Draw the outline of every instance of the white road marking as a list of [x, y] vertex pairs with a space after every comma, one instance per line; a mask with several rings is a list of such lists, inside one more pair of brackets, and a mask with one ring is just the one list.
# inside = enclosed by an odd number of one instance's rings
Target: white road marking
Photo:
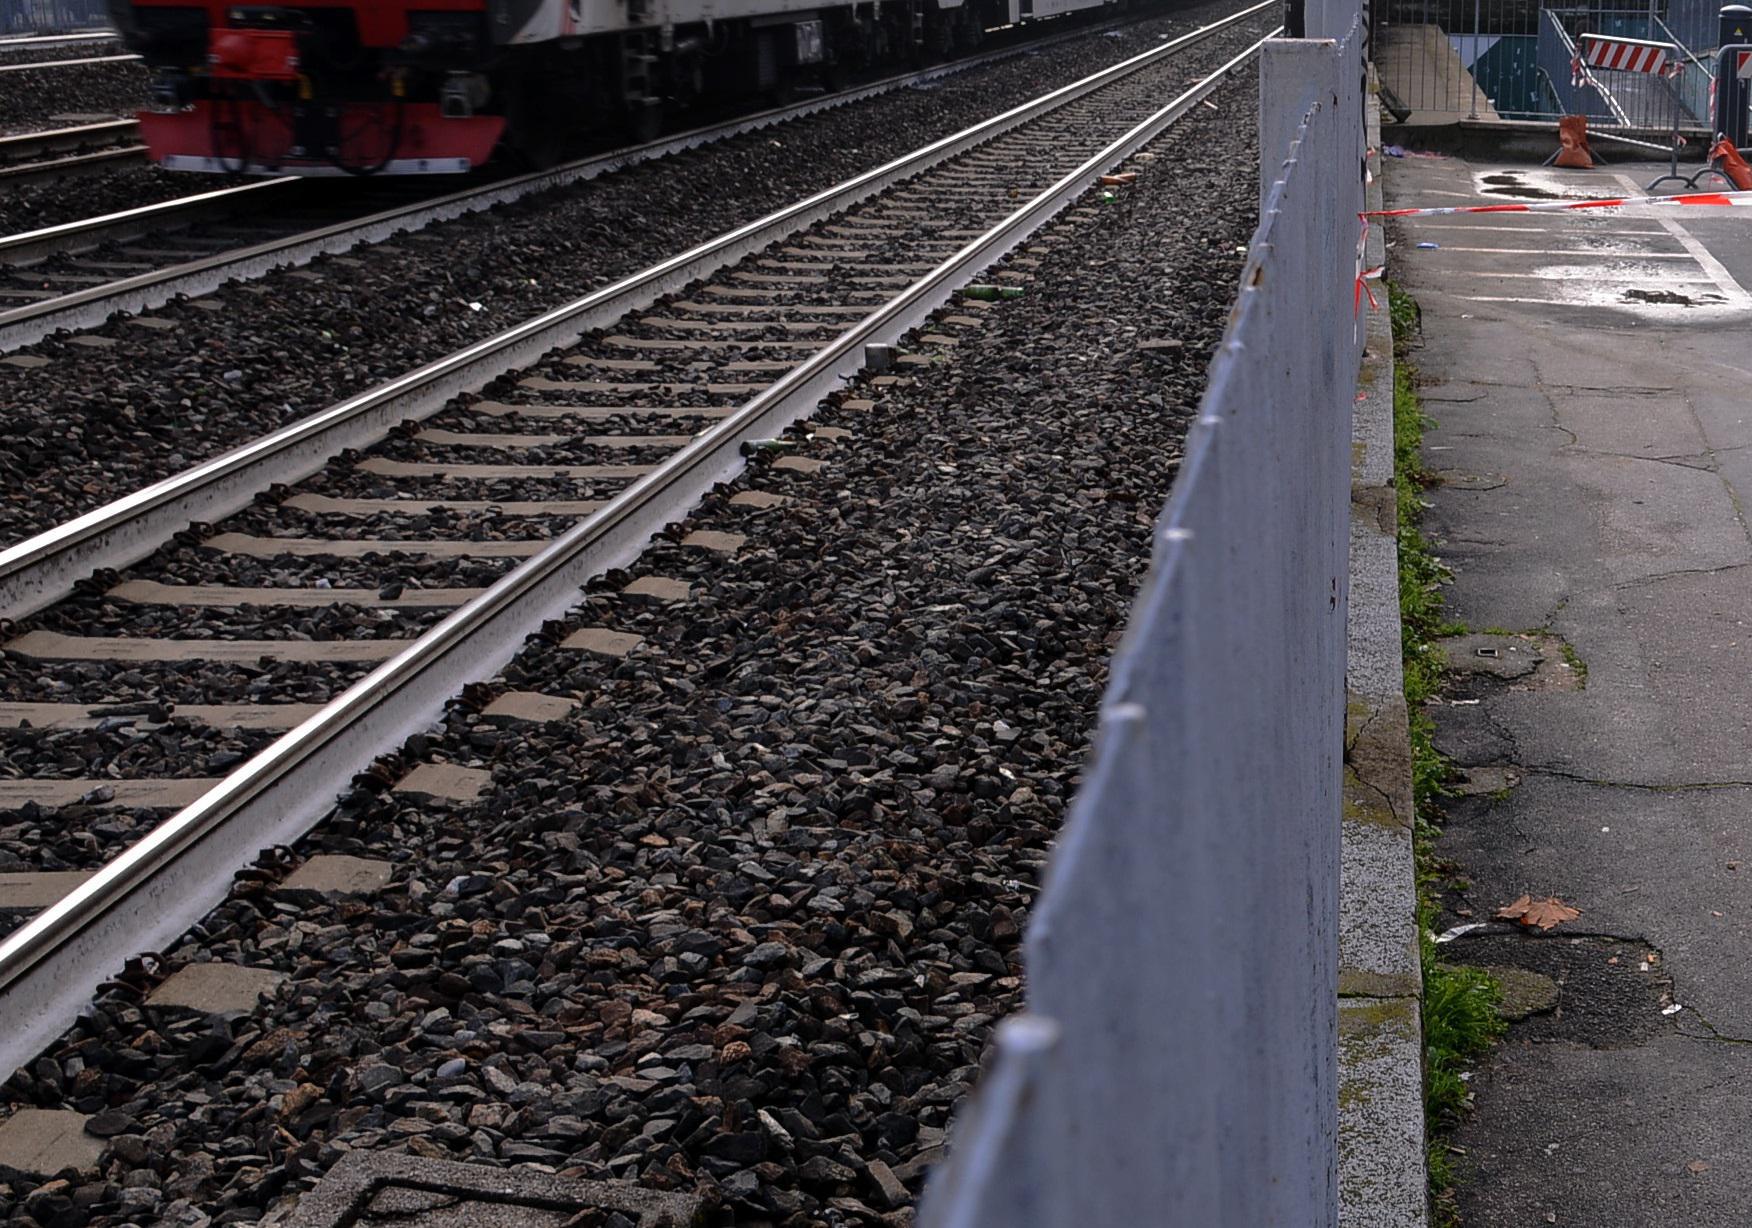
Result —
[[1650, 252], [1632, 248], [1601, 250], [1577, 249], [1552, 249], [1446, 246], [1436, 249], [1423, 249], [1439, 251], [1473, 254], [1502, 254], [1526, 256], [1576, 257], [1622, 259], [1647, 259], [1684, 260], [1697, 258], [1690, 250], [1672, 253]]
[[[1425, 221], [1418, 219], [1407, 219], [1418, 225], [1420, 229], [1434, 230], [1439, 229], [1469, 231], [1496, 231], [1514, 233], [1549, 233], [1574, 235], [1577, 231], [1572, 227], [1549, 227], [1529, 225], [1496, 225], [1456, 222]], [[1657, 230], [1633, 230], [1614, 228], [1590, 228], [1585, 232], [1590, 235], [1635, 236], [1658, 236], [1664, 232]]]
[[[1734, 306], [1741, 308], [1752, 308], [1752, 297], [1708, 250], [1675, 220], [1663, 217], [1653, 218], [1665, 231], [1680, 243]], [[1614, 175], [1615, 179], [1631, 192], [1641, 191], [1640, 187], [1626, 175]]]
[[[1583, 307], [1621, 308], [1627, 305], [1621, 302], [1605, 301], [1597, 302], [1515, 296], [1489, 296], [1457, 295], [1456, 297], [1465, 301], [1484, 303], [1514, 303], [1553, 306], [1557, 305]], [[1714, 302], [1696, 304], [1639, 303], [1635, 306], [1640, 311], [1655, 307], [1672, 307], [1678, 310], [1694, 311], [1700, 308], [1722, 308], [1730, 305]]]
[[[1640, 283], [1660, 286], [1697, 284], [1702, 285], [1716, 285], [1714, 279], [1707, 276], [1687, 276], [1665, 277], [1657, 274], [1629, 275], [1612, 276], [1611, 281], [1613, 285], [1634, 285]], [[1444, 276], [1472, 276], [1488, 278], [1513, 278], [1559, 282], [1565, 279], [1549, 270], [1537, 272], [1503, 272], [1472, 268], [1464, 268], [1453, 270], [1444, 270]]]

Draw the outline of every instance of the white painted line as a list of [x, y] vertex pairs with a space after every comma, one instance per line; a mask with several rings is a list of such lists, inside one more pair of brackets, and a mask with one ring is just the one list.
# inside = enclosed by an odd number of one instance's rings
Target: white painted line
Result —
[[[1455, 295], [1460, 300], [1483, 303], [1510, 303], [1618, 310], [1634, 305], [1615, 302], [1597, 302], [1512, 296], [1491, 296]], [[1688, 311], [1696, 311], [1701, 309], [1729, 307], [1733, 304], [1713, 302], [1686, 304], [1666, 304], [1658, 303], [1634, 303], [1638, 311], [1667, 306]]]
[[[1683, 276], [1667, 277], [1656, 274], [1613, 276], [1607, 279], [1614, 286], [1633, 286], [1639, 284], [1664, 286], [1693, 284], [1716, 285], [1714, 279], [1707, 276]], [[1465, 275], [1488, 278], [1513, 278], [1559, 282], [1569, 279], [1552, 271], [1528, 272], [1505, 272], [1466, 268], [1453, 270], [1444, 270], [1444, 276]]]
[[[1418, 225], [1420, 229], [1474, 231], [1496, 231], [1514, 233], [1535, 233], [1576, 234], [1575, 227], [1550, 227], [1527, 225], [1498, 225], [1460, 222], [1426, 221], [1414, 218], [1409, 220]], [[1657, 236], [1665, 232], [1658, 230], [1633, 230], [1614, 228], [1590, 228], [1585, 232], [1589, 235], [1636, 236]]]
[[[1679, 223], [1667, 217], [1654, 218], [1667, 233], [1680, 243], [1728, 299], [1731, 305], [1741, 308], [1752, 308], [1752, 297], [1714, 256]], [[1616, 179], [1631, 191], [1641, 191], [1640, 187], [1626, 175], [1614, 175]]]
[[1474, 254], [1499, 254], [1523, 256], [1577, 257], [1623, 259], [1650, 259], [1683, 260], [1692, 259], [1696, 256], [1689, 250], [1672, 253], [1648, 252], [1632, 248], [1601, 250], [1572, 249], [1508, 248], [1446, 246], [1439, 248], [1422, 250]]

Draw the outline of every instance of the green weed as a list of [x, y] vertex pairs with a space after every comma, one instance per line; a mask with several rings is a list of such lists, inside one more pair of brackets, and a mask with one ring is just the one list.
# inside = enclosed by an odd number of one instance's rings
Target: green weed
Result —
[[1585, 688], [1588, 675], [1588, 668], [1586, 663], [1567, 640], [1560, 643], [1560, 650], [1565, 661], [1570, 668], [1576, 680], [1578, 688]]
[[1417, 397], [1415, 373], [1404, 352], [1421, 319], [1414, 299], [1389, 285], [1390, 308], [1395, 330], [1394, 444], [1398, 518], [1399, 588], [1405, 697], [1409, 714], [1415, 812], [1414, 845], [1418, 892], [1418, 923], [1424, 991], [1422, 1010], [1425, 1051], [1425, 1095], [1429, 1181], [1439, 1219], [1451, 1220], [1453, 1175], [1444, 1136], [1470, 1104], [1462, 1074], [1468, 1062], [1484, 1050], [1503, 1029], [1497, 1011], [1501, 990], [1483, 970], [1443, 963], [1433, 939], [1442, 869], [1433, 846], [1440, 829], [1434, 821], [1452, 767], [1434, 746], [1434, 724], [1424, 705], [1442, 689], [1447, 665], [1436, 640], [1465, 630], [1444, 617], [1441, 587], [1450, 577], [1421, 531], [1424, 492], [1436, 481], [1420, 454], [1424, 429], [1430, 424]]

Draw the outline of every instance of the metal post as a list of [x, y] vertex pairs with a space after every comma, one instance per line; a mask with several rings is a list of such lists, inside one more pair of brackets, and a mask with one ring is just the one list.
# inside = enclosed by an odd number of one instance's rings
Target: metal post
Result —
[[1474, 0], [1473, 59], [1469, 69], [1472, 80], [1472, 103], [1469, 118], [1474, 121], [1479, 119], [1478, 103], [1479, 99], [1478, 68], [1480, 58], [1479, 49], [1481, 42], [1481, 0]]
[[1668, 82], [1673, 97], [1670, 169], [1670, 178], [1682, 179], [1678, 172], [1678, 151], [1681, 140], [1680, 136], [1681, 118], [1680, 95], [1678, 86], [1679, 76], [1683, 69], [1681, 62], [1674, 60], [1679, 66]]
[[1719, 10], [1719, 60], [1716, 81], [1716, 134], [1724, 135], [1738, 147], [1745, 144], [1747, 135], [1746, 94], [1744, 84], [1737, 75], [1737, 57], [1728, 48], [1740, 49], [1752, 42], [1752, 7], [1735, 4], [1725, 6]]

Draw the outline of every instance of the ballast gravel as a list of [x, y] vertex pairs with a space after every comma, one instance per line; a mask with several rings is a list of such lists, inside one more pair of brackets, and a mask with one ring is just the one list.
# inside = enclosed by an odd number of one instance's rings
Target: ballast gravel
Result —
[[[131, 116], [146, 105], [150, 73], [139, 61], [113, 61], [101, 63], [0, 72], [0, 136]], [[113, 46], [94, 51], [70, 47], [52, 59], [77, 60], [121, 53]]]
[[[506, 671], [361, 782], [311, 836], [240, 876], [226, 902], [161, 960], [136, 967], [51, 1049], [5, 1084], [5, 1104], [96, 1112], [106, 1151], [96, 1173], [0, 1185], [0, 1220], [26, 1226], [277, 1223], [345, 1150], [388, 1150], [702, 1192], [713, 1224], [904, 1225], [997, 1021], [1021, 1005], [1019, 948], [1048, 848], [1078, 781], [1099, 696], [1230, 302], [1254, 211], [1253, 86], [1232, 84], [1135, 164], [1141, 176], [1109, 206], [1087, 198], [1010, 265], [1024, 298], [945, 311], [915, 357], [814, 419], [850, 435], [794, 431], [790, 448], [758, 454], [736, 487], [785, 494], [793, 501], [764, 511], [731, 504], [724, 489], [626, 571], [594, 582], [577, 610], [530, 641]], [[287, 977], [265, 1004], [236, 1018], [143, 1007], [142, 994], [177, 966], [210, 959], [275, 970]], [[317, 851], [383, 858], [395, 868], [381, 893], [340, 899], [281, 889], [290, 868]], [[387, 786], [415, 762], [453, 762], [491, 773], [481, 800], [452, 806], [401, 799]], [[577, 701], [565, 720], [502, 727], [476, 713], [501, 688], [535, 689]], [[583, 657], [557, 644], [582, 626], [612, 627], [644, 637], [626, 659]], [[638, 602], [619, 590], [641, 574], [688, 581], [692, 599], [678, 606]], [[694, 527], [747, 535], [730, 558], [679, 544]], [[786, 454], [825, 462], [812, 474], [778, 466]]]
[[[112, 37], [71, 41], [50, 40], [40, 44], [14, 42], [9, 45], [0, 44], [0, 65], [48, 62], [122, 54], [124, 50], [117, 39]], [[5, 39], [23, 39], [24, 35], [4, 35]]]
[[176, 325], [168, 331], [118, 319], [95, 332], [43, 341], [20, 352], [50, 362], [24, 370], [0, 359], [0, 401], [14, 407], [12, 447], [0, 453], [0, 542], [16, 541], [587, 292], [631, 271], [953, 131], [1220, 16], [1229, 6], [1206, 4], [943, 81], [860, 103], [395, 239], [150, 313]]
[[0, 199], [0, 235], [12, 235], [83, 220], [213, 190], [227, 182], [223, 177], [194, 176], [166, 171], [141, 161], [82, 176], [71, 184], [65, 180], [40, 180], [8, 185]]

